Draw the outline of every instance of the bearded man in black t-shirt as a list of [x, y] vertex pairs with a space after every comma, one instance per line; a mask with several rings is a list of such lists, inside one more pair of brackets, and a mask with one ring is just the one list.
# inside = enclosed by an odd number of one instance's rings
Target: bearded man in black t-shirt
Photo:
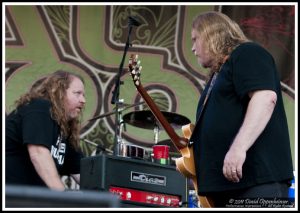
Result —
[[50, 189], [62, 191], [66, 189], [61, 179], [61, 175], [71, 175], [78, 184], [80, 181], [80, 159], [83, 158], [79, 148], [80, 124], [79, 119], [85, 104], [85, 97], [84, 82], [82, 78], [76, 74], [60, 70], [42, 79], [40, 83], [33, 86], [30, 91], [21, 96], [16, 102], [16, 109], [9, 114], [6, 119], [5, 140], [5, 176], [6, 184], [19, 184], [26, 185], [45, 186]]
[[268, 51], [258, 44], [251, 41], [246, 37], [238, 25], [226, 15], [219, 12], [211, 11], [199, 15], [193, 20], [191, 36], [192, 40], [192, 50], [201, 66], [210, 70], [210, 76], [199, 100], [194, 131], [190, 138], [194, 155], [196, 189], [200, 200], [209, 201], [209, 206], [220, 207], [247, 207], [245, 202], [254, 203], [259, 199], [288, 199], [289, 182], [293, 179], [293, 167], [288, 128], [281, 91], [280, 80], [273, 57]]

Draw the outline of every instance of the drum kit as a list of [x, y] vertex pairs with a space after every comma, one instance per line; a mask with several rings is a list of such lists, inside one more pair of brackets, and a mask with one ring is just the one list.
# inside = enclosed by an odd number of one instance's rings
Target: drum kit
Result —
[[[120, 129], [122, 131], [124, 123], [131, 125], [135, 127], [144, 129], [153, 130], [154, 134], [154, 140], [153, 144], [148, 144], [143, 147], [139, 145], [134, 145], [127, 143], [125, 143], [123, 139], [119, 140], [118, 144], [120, 148], [120, 156], [133, 158], [147, 160], [151, 159], [151, 152], [146, 151], [147, 148], [150, 148], [155, 145], [164, 145], [169, 146], [170, 157], [172, 157], [172, 153], [175, 156], [179, 154], [178, 150], [175, 146], [170, 139], [159, 141], [159, 136], [160, 130], [163, 130], [159, 123], [155, 117], [150, 110], [142, 110], [140, 111], [133, 111], [126, 114], [122, 116], [122, 120]], [[184, 125], [191, 123], [189, 119], [182, 115], [173, 112], [161, 111], [164, 116], [171, 126], [175, 129], [180, 129]], [[125, 104], [123, 108], [119, 112], [139, 105], [144, 104], [144, 102], [140, 102], [132, 105]], [[116, 113], [115, 111], [107, 113], [95, 117], [89, 120], [94, 120], [106, 117]], [[118, 136], [121, 137], [122, 133]]]

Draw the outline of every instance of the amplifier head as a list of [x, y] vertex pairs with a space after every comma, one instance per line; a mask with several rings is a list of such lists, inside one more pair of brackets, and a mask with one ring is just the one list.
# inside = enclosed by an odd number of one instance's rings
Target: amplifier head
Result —
[[[134, 202], [139, 202], [144, 205], [161, 205], [163, 200], [165, 206], [170, 205], [165, 202], [169, 198], [175, 202], [176, 198], [180, 199], [179, 203], [187, 203], [188, 195], [187, 179], [182, 174], [178, 172], [174, 166], [165, 165], [124, 157], [104, 155], [99, 155], [90, 157], [81, 159], [81, 181], [80, 185], [81, 189], [109, 191], [119, 194], [121, 200], [131, 202], [134, 196], [139, 197], [134, 199], [142, 199]], [[125, 192], [128, 196], [124, 196]]]

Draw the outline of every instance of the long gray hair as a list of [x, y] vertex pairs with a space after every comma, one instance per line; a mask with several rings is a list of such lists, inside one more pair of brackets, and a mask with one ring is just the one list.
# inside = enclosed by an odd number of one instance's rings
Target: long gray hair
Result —
[[214, 11], [210, 11], [199, 15], [194, 19], [192, 24], [192, 28], [198, 32], [203, 43], [208, 51], [213, 62], [211, 69], [212, 72], [218, 71], [220, 67], [223, 63], [224, 58], [229, 56], [233, 49], [240, 44], [246, 42], [250, 41], [244, 34], [243, 32], [236, 22], [230, 19], [229, 17], [222, 13]]

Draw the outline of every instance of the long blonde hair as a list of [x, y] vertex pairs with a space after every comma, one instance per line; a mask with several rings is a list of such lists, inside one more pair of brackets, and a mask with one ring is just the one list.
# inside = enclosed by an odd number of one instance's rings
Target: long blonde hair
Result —
[[209, 57], [213, 60], [213, 63], [211, 69], [212, 72], [218, 71], [223, 63], [224, 58], [229, 56], [233, 49], [240, 44], [246, 42], [250, 41], [244, 34], [240, 28], [237, 23], [230, 19], [229, 17], [222, 13], [214, 11], [210, 11], [199, 15], [193, 20], [192, 27], [195, 30], [199, 33], [200, 37], [205, 45], [210, 55]]
[[50, 111], [52, 119], [54, 119], [58, 124], [64, 137], [67, 138], [70, 143], [75, 149], [79, 149], [80, 125], [80, 118], [73, 119], [69, 120], [67, 114], [65, 110], [65, 103], [66, 91], [69, 87], [70, 83], [72, 82], [73, 78], [78, 78], [84, 83], [83, 79], [79, 75], [62, 70], [58, 70], [52, 74], [34, 83], [29, 91], [20, 97], [15, 103], [17, 108], [23, 105], [29, 103], [33, 99], [40, 98], [45, 99], [50, 101], [52, 105]]

